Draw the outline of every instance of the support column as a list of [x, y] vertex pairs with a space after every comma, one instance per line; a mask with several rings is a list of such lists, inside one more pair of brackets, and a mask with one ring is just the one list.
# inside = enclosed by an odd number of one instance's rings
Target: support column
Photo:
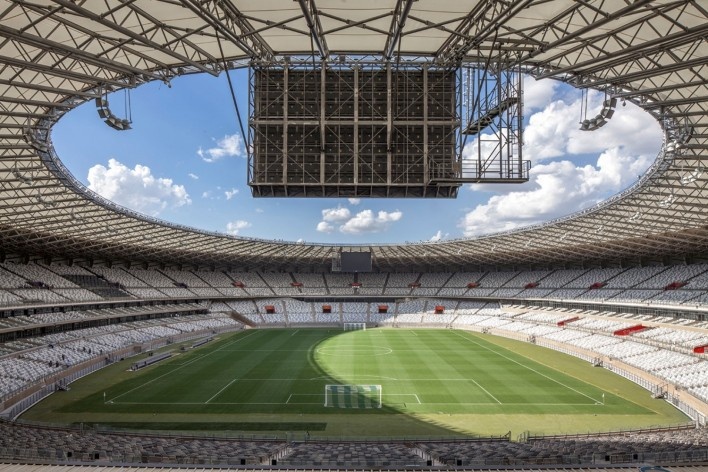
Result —
[[[326, 65], [325, 61], [321, 61], [320, 82], [320, 117], [319, 121], [320, 127], [320, 184], [325, 184], [326, 180], [325, 151], [326, 145], [325, 120], [326, 120], [325, 106], [326, 94], [325, 92], [326, 88]], [[324, 186], [323, 188], [323, 194], [324, 192]]]
[[430, 181], [429, 161], [428, 128], [428, 92], [429, 94], [428, 85], [428, 67], [427, 64], [423, 66], [423, 165], [424, 167], [423, 184], [428, 185]]
[[354, 185], [357, 186], [358, 182], [359, 156], [358, 122], [359, 118], [358, 104], [359, 92], [359, 68], [357, 65], [354, 69], [354, 89], [353, 132], [353, 170], [354, 174], [353, 179]]
[[287, 186], [288, 180], [288, 127], [288, 109], [289, 87], [289, 70], [286, 64], [284, 68], [283, 77], [283, 126], [282, 171], [282, 184]]
[[387, 63], [386, 69], [387, 77], [387, 130], [386, 141], [387, 147], [386, 151], [387, 155], [387, 184], [390, 186], [392, 182], [392, 155], [391, 151], [392, 139], [392, 72], [390, 63]]

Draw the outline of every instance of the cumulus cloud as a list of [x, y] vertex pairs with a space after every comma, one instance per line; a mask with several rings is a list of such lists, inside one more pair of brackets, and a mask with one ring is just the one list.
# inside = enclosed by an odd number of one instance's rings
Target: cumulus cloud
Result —
[[348, 201], [351, 205], [355, 206], [360, 204], [361, 200], [360, 198], [349, 198]]
[[560, 82], [550, 79], [546, 79], [538, 80], [528, 75], [523, 78], [523, 102], [524, 108], [527, 112], [545, 107], [552, 99]]
[[356, 234], [380, 232], [385, 230], [389, 227], [391, 223], [398, 221], [402, 218], [403, 213], [397, 210], [392, 212], [380, 211], [375, 214], [372, 210], [363, 210], [347, 221], [339, 228], [342, 233]]
[[[478, 205], [464, 216], [459, 225], [465, 236], [474, 236], [508, 230], [537, 223], [569, 214], [590, 207], [629, 186], [653, 161], [661, 145], [661, 131], [657, 122], [640, 108], [628, 103], [626, 107], [619, 106], [611, 120], [603, 127], [591, 132], [579, 130], [581, 99], [575, 99], [569, 102], [558, 100], [550, 102], [541, 110], [531, 115], [524, 133], [524, 159], [532, 160], [529, 182], [518, 186], [494, 185], [471, 185], [472, 190], [496, 192], [486, 202]], [[594, 116], [600, 109], [605, 95], [591, 91], [588, 100], [588, 116]], [[476, 156], [477, 141], [466, 145], [465, 157]], [[585, 165], [578, 165], [567, 159], [583, 156]], [[536, 90], [535, 95], [542, 96], [542, 91]]]
[[233, 188], [229, 190], [225, 190], [224, 195], [225, 193], [226, 200], [230, 200], [236, 195], [239, 193], [239, 190], [235, 188]]
[[335, 231], [335, 227], [331, 224], [326, 221], [320, 221], [315, 229], [319, 232], [327, 233], [331, 233]]
[[248, 228], [252, 226], [250, 222], [243, 220], [238, 220], [227, 223], [226, 228], [227, 233], [233, 235], [238, 235], [241, 230]]
[[215, 146], [205, 150], [200, 147], [197, 151], [197, 155], [204, 161], [208, 163], [212, 163], [227, 157], [239, 157], [244, 155], [243, 143], [240, 135], [236, 134], [226, 135], [215, 142]]
[[380, 211], [375, 214], [372, 210], [364, 210], [353, 216], [348, 208], [340, 207], [322, 210], [322, 220], [317, 225], [316, 229], [318, 232], [331, 233], [338, 231], [342, 233], [355, 234], [371, 233], [385, 231], [392, 223], [402, 219], [403, 213], [397, 210], [392, 212]]
[[529, 183], [526, 189], [492, 196], [486, 203], [479, 205], [465, 215], [460, 224], [465, 236], [474, 236], [513, 229], [566, 215], [592, 206], [631, 184], [646, 168], [654, 158], [648, 155], [632, 156], [628, 155], [620, 148], [612, 148], [600, 154], [595, 165], [578, 166], [567, 160], [535, 165], [531, 170]]
[[[542, 110], [530, 116], [524, 135], [524, 156], [533, 162], [568, 155], [577, 155], [591, 153], [599, 153], [614, 147], [623, 147], [628, 154], [657, 154], [661, 143], [661, 132], [658, 124], [652, 116], [633, 104], [618, 108], [610, 121], [604, 126], [594, 131], [580, 131], [579, 126], [581, 115], [581, 99], [569, 103], [559, 100], [550, 103]], [[598, 93], [591, 93], [588, 103], [588, 116], [595, 116], [600, 110], [604, 96]]]
[[343, 207], [334, 208], [326, 209], [322, 210], [322, 221], [330, 223], [341, 223], [346, 221], [350, 218], [351, 214], [349, 209]]
[[89, 169], [88, 174], [89, 189], [121, 205], [149, 215], [156, 216], [165, 209], [179, 207], [191, 204], [191, 200], [184, 186], [175, 184], [172, 179], [155, 177], [149, 167], [138, 164], [132, 169], [114, 159], [109, 159], [107, 168], [99, 163]]
[[199, 178], [199, 176], [193, 173], [188, 173], [188, 175], [191, 179], [196, 180], [200, 179]]
[[442, 230], [438, 230], [429, 240], [431, 242], [437, 242], [449, 236], [449, 233], [442, 234]]

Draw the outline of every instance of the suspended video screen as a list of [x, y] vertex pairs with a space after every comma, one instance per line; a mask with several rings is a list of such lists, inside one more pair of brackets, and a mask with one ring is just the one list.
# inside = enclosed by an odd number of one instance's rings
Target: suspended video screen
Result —
[[341, 252], [341, 272], [371, 272], [372, 266], [371, 252]]

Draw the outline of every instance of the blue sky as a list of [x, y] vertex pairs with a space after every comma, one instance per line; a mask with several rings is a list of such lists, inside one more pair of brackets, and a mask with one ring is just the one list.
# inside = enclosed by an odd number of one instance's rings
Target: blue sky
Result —
[[[620, 107], [605, 127], [593, 132], [579, 132], [580, 92], [557, 82], [525, 80], [525, 111], [524, 158], [532, 160], [531, 180], [523, 185], [465, 185], [456, 200], [402, 199], [253, 199], [247, 184], [247, 162], [226, 78], [223, 73], [217, 78], [203, 74], [175, 78], [170, 85], [150, 83], [131, 91], [133, 129], [120, 132], [105, 125], [98, 116], [92, 101], [72, 110], [55, 125], [52, 139], [59, 156], [75, 177], [95, 191], [120, 204], [164, 220], [218, 232], [269, 239], [331, 243], [382, 243], [471, 237], [540, 222], [589, 207], [629, 186], [653, 162], [662, 140], [659, 126], [649, 115], [631, 104]], [[247, 122], [247, 71], [231, 71], [242, 115]], [[109, 95], [110, 109], [120, 117], [125, 116], [123, 91]], [[590, 95], [591, 106], [598, 107], [603, 97], [598, 93]]]

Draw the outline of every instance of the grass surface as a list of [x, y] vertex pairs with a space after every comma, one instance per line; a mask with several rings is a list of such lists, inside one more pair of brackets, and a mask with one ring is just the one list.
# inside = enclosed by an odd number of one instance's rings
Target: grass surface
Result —
[[[192, 429], [242, 431], [309, 431], [314, 435], [341, 436], [369, 436], [499, 434], [526, 431], [552, 433], [621, 429], [682, 422], [687, 418], [665, 402], [652, 399], [647, 391], [607, 371], [571, 357], [529, 344], [470, 332], [447, 330], [378, 329], [348, 332], [320, 329], [251, 330], [223, 337], [200, 348], [185, 352], [175, 351], [173, 358], [137, 372], [126, 371], [133, 359], [110, 367], [72, 385], [71, 391], [57, 393], [28, 412], [23, 418], [56, 422], [85, 422], [158, 429]], [[383, 407], [369, 409], [324, 407], [326, 384], [381, 385]]]

